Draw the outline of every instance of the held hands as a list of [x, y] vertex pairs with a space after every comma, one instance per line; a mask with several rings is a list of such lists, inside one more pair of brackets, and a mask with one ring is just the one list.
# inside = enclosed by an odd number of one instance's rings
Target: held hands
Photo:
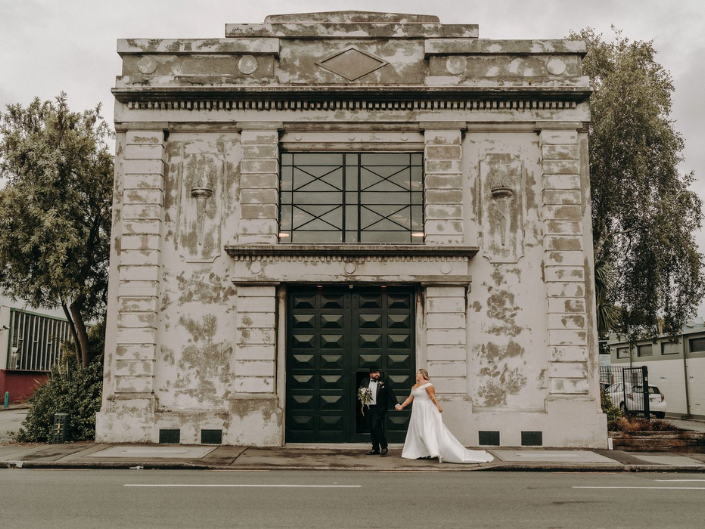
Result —
[[395, 410], [397, 411], [401, 411], [403, 408], [400, 404], [396, 404], [395, 406]]

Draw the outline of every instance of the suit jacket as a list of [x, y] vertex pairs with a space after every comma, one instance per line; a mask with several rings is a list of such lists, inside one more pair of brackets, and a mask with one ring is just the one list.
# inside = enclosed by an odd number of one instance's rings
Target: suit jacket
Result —
[[[399, 403], [393, 392], [391, 381], [383, 376], [381, 376], [377, 382], [377, 389], [376, 402], [378, 407], [386, 412], [389, 407], [393, 407]], [[370, 378], [368, 377], [362, 380], [360, 387], [369, 387], [370, 382]]]

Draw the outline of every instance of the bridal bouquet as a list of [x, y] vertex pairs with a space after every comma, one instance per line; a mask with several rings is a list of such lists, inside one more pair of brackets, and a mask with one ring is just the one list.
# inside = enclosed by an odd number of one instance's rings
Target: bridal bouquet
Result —
[[362, 414], [364, 417], [364, 407], [370, 405], [372, 401], [372, 392], [370, 388], [364, 387], [360, 387], [357, 394], [358, 400], [360, 400], [362, 405], [361, 408]]

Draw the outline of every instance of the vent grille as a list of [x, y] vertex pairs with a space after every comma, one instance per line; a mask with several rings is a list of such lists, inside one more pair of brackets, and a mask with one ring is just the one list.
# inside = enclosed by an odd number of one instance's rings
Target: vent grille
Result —
[[521, 431], [521, 446], [542, 446], [542, 431]]
[[201, 444], [222, 444], [222, 430], [218, 429], [202, 429], [201, 432]]
[[483, 445], [500, 446], [500, 431], [479, 431], [479, 445]]
[[180, 429], [159, 429], [159, 444], [180, 444]]

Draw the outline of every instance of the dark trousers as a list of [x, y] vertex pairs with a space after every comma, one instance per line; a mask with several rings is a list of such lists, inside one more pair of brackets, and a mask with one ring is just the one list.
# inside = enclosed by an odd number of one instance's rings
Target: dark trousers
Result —
[[372, 445], [372, 450], [378, 450], [381, 448], [387, 448], [388, 444], [384, 432], [384, 425], [386, 413], [386, 409], [380, 406], [372, 405], [367, 413], [371, 433]]

